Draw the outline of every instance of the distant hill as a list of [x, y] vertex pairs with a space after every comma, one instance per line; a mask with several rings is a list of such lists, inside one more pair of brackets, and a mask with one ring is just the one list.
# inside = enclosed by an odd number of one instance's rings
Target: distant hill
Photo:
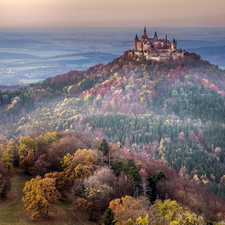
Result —
[[9, 90], [13, 90], [18, 89], [22, 86], [18, 85], [8, 85], [10, 86], [6, 85], [0, 85], [0, 91]]
[[214, 64], [218, 65], [225, 66], [225, 46], [211, 46], [207, 47], [203, 47], [191, 49], [188, 49], [189, 52], [196, 52], [196, 53], [201, 55], [203, 59], [207, 60]]

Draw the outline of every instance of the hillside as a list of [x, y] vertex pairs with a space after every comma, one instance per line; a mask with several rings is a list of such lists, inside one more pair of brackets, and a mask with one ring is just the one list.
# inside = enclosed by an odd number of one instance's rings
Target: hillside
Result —
[[194, 53], [186, 53], [185, 58], [158, 63], [153, 61], [147, 61], [143, 58], [131, 59], [126, 52], [122, 56], [105, 65], [100, 64], [83, 71], [74, 71], [46, 79], [42, 84], [31, 84], [18, 90], [1, 91], [0, 96], [1, 109], [0, 128], [1, 135], [10, 138], [27, 135], [32, 132], [40, 133], [49, 130], [63, 131], [69, 129], [81, 132], [87, 131], [92, 133], [93, 137], [104, 138], [115, 143], [120, 142], [123, 147], [132, 151], [145, 153], [150, 157], [158, 160], [184, 174], [190, 179], [194, 180], [198, 183], [206, 185], [219, 195], [225, 197], [225, 178], [224, 174], [225, 160], [225, 72], [207, 61], [201, 60], [200, 56]]

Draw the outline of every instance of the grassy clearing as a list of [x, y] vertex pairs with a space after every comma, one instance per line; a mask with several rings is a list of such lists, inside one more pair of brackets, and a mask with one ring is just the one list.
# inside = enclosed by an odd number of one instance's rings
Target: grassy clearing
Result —
[[0, 204], [0, 223], [1, 225], [5, 225], [18, 224], [25, 225], [29, 224], [28, 222], [24, 221], [23, 220], [23, 205], [21, 201], [21, 199], [23, 195], [23, 189], [26, 182], [31, 179], [31, 176], [25, 175], [23, 174], [21, 170], [17, 169], [14, 170], [11, 182], [11, 190], [6, 201]]
[[23, 194], [23, 189], [26, 182], [30, 180], [33, 176], [25, 175], [21, 169], [16, 168], [12, 173], [11, 184], [11, 190], [6, 201], [0, 203], [0, 225], [15, 225], [13, 224], [20, 225], [46, 225], [50, 224], [59, 225], [97, 225], [94, 223], [89, 222], [86, 218], [86, 214], [82, 211], [78, 211], [73, 215], [71, 211], [72, 201], [66, 201], [60, 204], [54, 206], [57, 211], [50, 213], [50, 220], [46, 221], [38, 222], [32, 222], [24, 211], [23, 208], [23, 204], [21, 201]]

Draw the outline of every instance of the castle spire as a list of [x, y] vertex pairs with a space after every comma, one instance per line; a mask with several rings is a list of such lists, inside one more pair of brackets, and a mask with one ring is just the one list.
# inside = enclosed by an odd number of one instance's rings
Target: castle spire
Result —
[[146, 38], [147, 34], [146, 27], [144, 27], [144, 35]]
[[135, 40], [138, 40], [138, 37], [136, 33]]
[[167, 43], [168, 38], [167, 40], [167, 33], [165, 36], [165, 40]]
[[158, 37], [156, 30], [155, 31], [154, 37]]

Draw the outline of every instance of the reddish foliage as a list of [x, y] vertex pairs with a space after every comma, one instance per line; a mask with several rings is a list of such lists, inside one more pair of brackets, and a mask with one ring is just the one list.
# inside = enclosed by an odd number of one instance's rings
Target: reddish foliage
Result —
[[193, 140], [194, 141], [198, 140], [197, 139], [197, 137], [194, 131], [195, 130], [191, 130], [189, 134], [189, 139]]
[[116, 81], [112, 80], [108, 80], [104, 82], [99, 87], [90, 89], [85, 91], [81, 94], [80, 95], [81, 98], [83, 98], [87, 95], [91, 95], [96, 96], [100, 94], [103, 98], [104, 96], [107, 92], [108, 91], [110, 91], [112, 86], [120, 86], [121, 84]]
[[198, 135], [198, 139], [199, 141], [203, 141], [204, 139], [204, 134], [202, 130], [199, 130]]
[[144, 178], [147, 179], [148, 177], [148, 173], [142, 168], [139, 172], [139, 175], [142, 177], [140, 178]]
[[69, 83], [74, 84], [76, 84], [78, 80], [78, 77], [82, 77], [83, 76], [83, 72], [77, 71], [70, 71], [70, 72], [66, 74], [62, 74], [54, 77], [50, 77], [45, 80], [44, 82], [47, 83], [58, 85], [65, 85]]
[[65, 136], [58, 141], [57, 142], [53, 142], [49, 148], [47, 150], [47, 162], [51, 164], [50, 167], [53, 171], [60, 171], [61, 169], [61, 164], [60, 162], [64, 156], [68, 153], [69, 153], [72, 155], [79, 149], [85, 149], [90, 147], [90, 146], [80, 135], [76, 135], [76, 133], [66, 133]]
[[212, 84], [209, 85], [209, 89], [213, 90], [218, 92], [219, 90], [219, 89], [216, 85], [212, 83]]
[[178, 140], [180, 141], [184, 141], [185, 140], [185, 136], [184, 132], [180, 132], [178, 136]]

